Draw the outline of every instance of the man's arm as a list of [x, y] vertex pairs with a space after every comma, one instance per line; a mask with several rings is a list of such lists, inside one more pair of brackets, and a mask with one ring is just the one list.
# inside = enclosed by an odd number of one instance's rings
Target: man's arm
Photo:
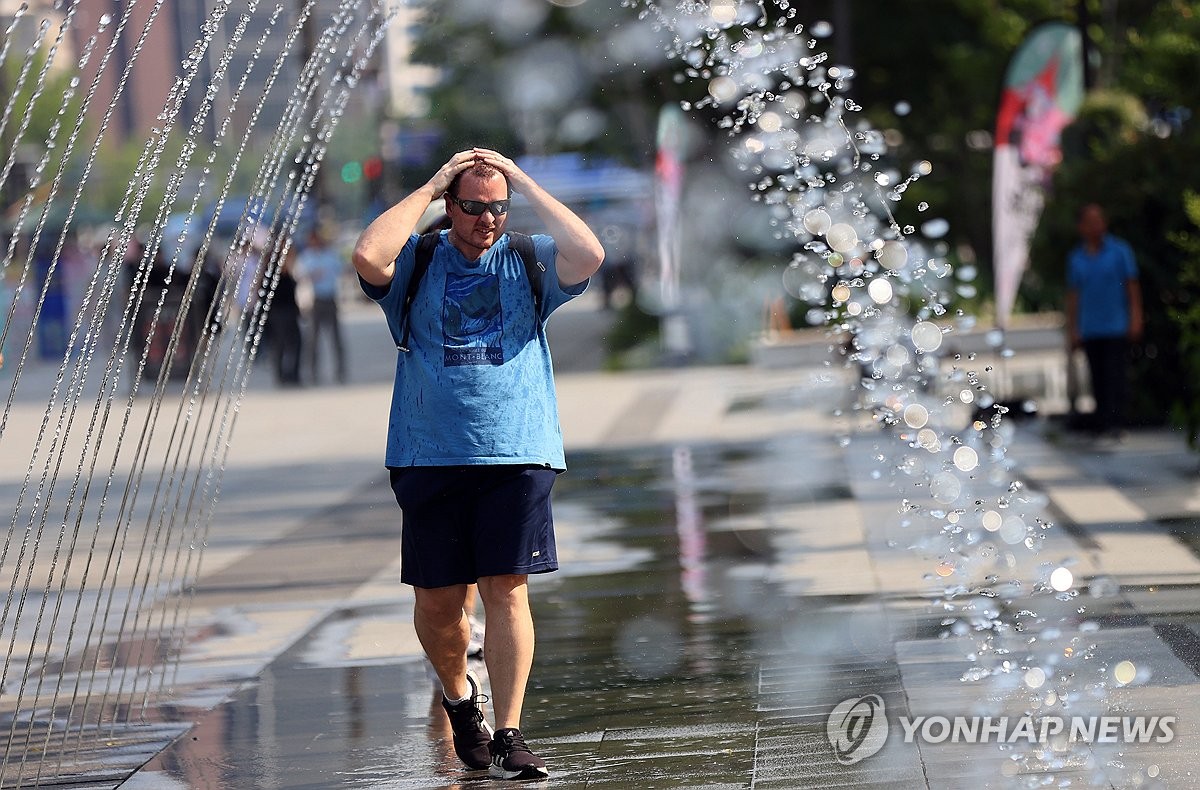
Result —
[[389, 285], [393, 277], [395, 260], [412, 234], [420, 218], [431, 202], [441, 196], [449, 187], [455, 176], [472, 165], [477, 155], [470, 150], [456, 154], [426, 183], [375, 219], [360, 235], [352, 255], [352, 263], [363, 280], [372, 285], [381, 287]]
[[1081, 346], [1078, 324], [1078, 293], [1073, 287], [1067, 291], [1065, 303], [1065, 310], [1066, 314], [1065, 321], [1068, 340], [1068, 350], [1075, 350]]
[[476, 148], [473, 156], [501, 171], [506, 177], [510, 186], [526, 198], [545, 227], [547, 233], [554, 238], [558, 249], [558, 256], [555, 263], [560, 284], [567, 287], [580, 283], [592, 276], [599, 269], [604, 257], [604, 250], [598, 239], [581, 218], [539, 186], [512, 161], [495, 151]]
[[1129, 335], [1130, 342], [1139, 343], [1142, 339], [1144, 327], [1143, 302], [1139, 279], [1127, 279], [1126, 284], [1126, 294], [1128, 299], [1130, 320]]

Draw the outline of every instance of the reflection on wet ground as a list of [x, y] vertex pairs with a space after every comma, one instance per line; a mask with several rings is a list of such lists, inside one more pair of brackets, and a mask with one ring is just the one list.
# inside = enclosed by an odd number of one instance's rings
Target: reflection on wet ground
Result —
[[[791, 553], [822, 549], [783, 540], [774, 513], [850, 497], [838, 464], [796, 464], [793, 459], [832, 454], [825, 437], [795, 436], [764, 445], [661, 448], [576, 455], [554, 491], [562, 570], [532, 583], [539, 649], [526, 703], [526, 736], [551, 763], [553, 787], [785, 787], [796, 787], [796, 757], [808, 751], [808, 771], [823, 763], [846, 779], [853, 775], [831, 761], [823, 728], [830, 708], [863, 682], [882, 695], [899, 694], [897, 670], [889, 665], [891, 632], [879, 605], [844, 596], [799, 600], [776, 589], [770, 575]], [[182, 786], [211, 788], [460, 787], [487, 780], [484, 773], [464, 772], [452, 753], [434, 686], [420, 657], [355, 663], [337, 660], [337, 645], [358, 621], [392, 617], [396, 628], [408, 628], [405, 606], [378, 605], [338, 611], [272, 663], [260, 677], [210, 713], [129, 783], [175, 780]], [[906, 774], [900, 762], [920, 771], [914, 759], [889, 762], [888, 775]]]
[[[870, 472], [876, 451], [868, 434], [848, 440], [824, 425], [820, 430], [796, 430], [761, 442], [647, 447], [570, 455], [571, 470], [555, 485], [555, 509], [562, 571], [533, 579], [531, 586], [539, 641], [526, 707], [524, 733], [551, 765], [550, 788], [656, 788], [961, 787], [1053, 781], [1074, 786], [1156, 787], [1133, 779], [1170, 774], [1172, 787], [1193, 785], [1194, 746], [1189, 736], [1163, 747], [1026, 756], [994, 745], [930, 745], [889, 738], [878, 755], [851, 766], [835, 762], [826, 729], [831, 709], [847, 698], [876, 694], [893, 722], [907, 715], [995, 715], [1021, 704], [1021, 671], [994, 672], [990, 685], [977, 681], [1007, 655], [1023, 670], [1048, 656], [1057, 678], [1078, 677], [1072, 710], [1121, 709], [1186, 714], [1200, 661], [1191, 571], [1194, 524], [1170, 523], [1174, 551], [1137, 554], [1136, 546], [1166, 546], [1163, 525], [1079, 522], [1053, 539], [1037, 567], [1068, 561], [1088, 585], [1086, 599], [1023, 595], [979, 603], [1048, 627], [998, 636], [992, 656], [977, 656], [974, 635], [952, 630], [927, 579], [938, 561], [910, 548], [912, 538], [898, 524], [895, 492]], [[465, 772], [452, 752], [436, 688], [411, 637], [411, 598], [395, 579], [394, 503], [382, 481], [282, 540], [274, 551], [333, 551], [338, 562], [294, 556], [296, 571], [254, 617], [292, 617], [299, 626], [262, 668], [235, 651], [229, 661], [240, 688], [228, 687], [213, 706], [213, 687], [182, 696], [195, 702], [156, 711], [159, 739], [175, 736], [181, 723], [195, 723], [120, 788], [455, 788], [491, 783], [484, 772]], [[1048, 448], [1025, 436], [1034, 476], [1057, 508], [1053, 520], [1071, 526], [1071, 473]], [[234, 601], [254, 573], [268, 575], [262, 556], [247, 555], [213, 577], [228, 582], [211, 591], [218, 601]], [[1101, 679], [1120, 660], [1152, 671], [1152, 680], [1125, 690]], [[98, 774], [79, 788], [116, 787]]]

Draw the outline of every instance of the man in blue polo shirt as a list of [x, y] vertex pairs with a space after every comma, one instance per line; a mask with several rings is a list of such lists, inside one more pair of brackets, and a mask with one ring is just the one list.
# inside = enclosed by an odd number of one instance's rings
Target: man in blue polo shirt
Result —
[[1084, 350], [1088, 363], [1093, 393], [1096, 403], [1093, 428], [1098, 435], [1109, 437], [1119, 436], [1124, 424], [1124, 414], [1128, 393], [1128, 364], [1130, 343], [1140, 342], [1143, 330], [1142, 298], [1134, 254], [1127, 243], [1107, 232], [1107, 220], [1103, 207], [1093, 203], [1081, 207], [1078, 220], [1079, 245], [1068, 256], [1067, 330], [1071, 348]]
[[[600, 242], [583, 221], [502, 154], [477, 147], [454, 155], [428, 182], [372, 222], [360, 236], [352, 258], [365, 293], [381, 306], [399, 346], [385, 455], [393, 490], [403, 514], [401, 580], [415, 587], [415, 631], [441, 683], [457, 755], [469, 767], [506, 779], [538, 779], [548, 775], [544, 762], [527, 746], [518, 727], [533, 655], [534, 632], [527, 591], [527, 575], [557, 570], [550, 502], [551, 486], [565, 464], [545, 322], [555, 309], [582, 292], [604, 258]], [[494, 733], [478, 706], [485, 700], [466, 663], [470, 629], [463, 609], [469, 585], [477, 583], [486, 618], [484, 657], [490, 678]], [[451, 228], [442, 231], [410, 304], [406, 305], [420, 238], [413, 230], [431, 201], [443, 197]], [[531, 237], [537, 267], [528, 267], [505, 228], [513, 190], [526, 199], [548, 233]]]

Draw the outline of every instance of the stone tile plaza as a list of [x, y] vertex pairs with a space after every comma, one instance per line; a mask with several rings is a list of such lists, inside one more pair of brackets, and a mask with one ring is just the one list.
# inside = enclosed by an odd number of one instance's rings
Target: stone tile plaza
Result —
[[[902, 494], [876, 470], [881, 431], [867, 413], [852, 410], [854, 387], [845, 372], [818, 362], [783, 366], [689, 368], [627, 373], [561, 370], [558, 383], [570, 468], [554, 492], [562, 571], [531, 582], [539, 639], [526, 715], [528, 738], [542, 745], [554, 787], [800, 788], [805, 787], [998, 787], [1047, 778], [1081, 787], [1195, 787], [1196, 671], [1200, 655], [1192, 591], [1200, 578], [1193, 518], [1200, 505], [1195, 456], [1170, 431], [1137, 432], [1117, 450], [1096, 451], [1058, 433], [1045, 417], [1017, 421], [1008, 445], [1015, 475], [1036, 498], [1050, 527], [1042, 546], [1009, 573], [1029, 586], [1006, 597], [975, 597], [981, 618], [1020, 612], [1028, 630], [1005, 632], [990, 645], [945, 612], [943, 558], [920, 550], [902, 523]], [[275, 389], [257, 371], [244, 405], [178, 656], [167, 657], [171, 693], [113, 730], [102, 748], [33, 758], [66, 760], [78, 788], [459, 787], [485, 781], [457, 763], [411, 620], [411, 593], [398, 583], [398, 517], [379, 462], [382, 418], [389, 393], [389, 339], [366, 305], [352, 309], [355, 383], [343, 388]], [[1030, 743], [939, 739], [937, 726], [906, 741], [902, 719], [1020, 716], [1175, 717], [1170, 742]], [[891, 730], [877, 752], [853, 763], [839, 761], [828, 727], [835, 705], [871, 695], [882, 701]], [[593, 299], [587, 297], [558, 317], [551, 341], [567, 361], [605, 325]], [[1068, 568], [1075, 594], [1061, 599], [1048, 585], [1053, 569]], [[34, 426], [42, 404], [18, 403], [13, 426]], [[2, 490], [15, 492], [24, 469], [5, 466]], [[419, 768], [395, 756], [399, 743], [420, 750]], [[119, 654], [92, 682], [121, 669]]]

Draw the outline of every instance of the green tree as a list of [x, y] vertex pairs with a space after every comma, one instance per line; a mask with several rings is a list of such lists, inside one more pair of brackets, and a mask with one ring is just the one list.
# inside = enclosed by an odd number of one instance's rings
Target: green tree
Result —
[[1182, 252], [1177, 287], [1180, 295], [1169, 308], [1169, 318], [1178, 331], [1179, 382], [1181, 391], [1173, 404], [1172, 415], [1175, 422], [1183, 427], [1189, 442], [1193, 448], [1200, 446], [1200, 398], [1196, 390], [1200, 377], [1200, 192], [1185, 189], [1183, 206], [1188, 222], [1187, 226], [1171, 232], [1170, 241]]
[[1192, 306], [1199, 296], [1194, 208], [1189, 198], [1200, 181], [1200, 140], [1189, 114], [1200, 94], [1193, 72], [1200, 31], [1200, 3], [1178, 1], [1159, 4], [1136, 25], [1122, 30], [1112, 41], [1111, 90], [1092, 92], [1076, 122], [1064, 132], [1064, 160], [1052, 183], [1051, 196], [1034, 239], [1030, 272], [1022, 286], [1021, 301], [1029, 309], [1060, 308], [1065, 293], [1064, 260], [1075, 241], [1075, 217], [1079, 205], [1099, 201], [1108, 211], [1112, 231], [1130, 242], [1138, 258], [1146, 318], [1146, 340], [1135, 356], [1133, 415], [1138, 422], [1161, 422], [1169, 416], [1194, 438], [1200, 416], [1197, 411], [1196, 373], [1200, 332]]
[[444, 134], [439, 163], [470, 141], [517, 153], [541, 154], [567, 150], [612, 157], [633, 165], [646, 165], [653, 161], [657, 112], [664, 103], [678, 101], [684, 90], [673, 80], [674, 64], [668, 64], [663, 51], [663, 35], [637, 19], [636, 10], [617, 4], [588, 3], [567, 7], [542, 2], [486, 3], [459, 1], [425, 3], [425, 20], [414, 58], [442, 69], [444, 79], [431, 91], [432, 119]]
[[[38, 79], [46, 65], [46, 55], [43, 49], [27, 62], [15, 59], [5, 60], [0, 67], [0, 106], [12, 108], [0, 133], [0, 164], [13, 155], [14, 163], [0, 191], [6, 210], [23, 197], [32, 182], [46, 180], [47, 176], [38, 177], [34, 170], [47, 150], [47, 142], [53, 138], [59, 145], [69, 132], [82, 100], [72, 83], [73, 73], [59, 69], [48, 69], [39, 90]], [[57, 167], [58, 159], [51, 155], [48, 167]], [[67, 172], [77, 172], [79, 163], [73, 162]], [[69, 119], [60, 123], [59, 118]]]

